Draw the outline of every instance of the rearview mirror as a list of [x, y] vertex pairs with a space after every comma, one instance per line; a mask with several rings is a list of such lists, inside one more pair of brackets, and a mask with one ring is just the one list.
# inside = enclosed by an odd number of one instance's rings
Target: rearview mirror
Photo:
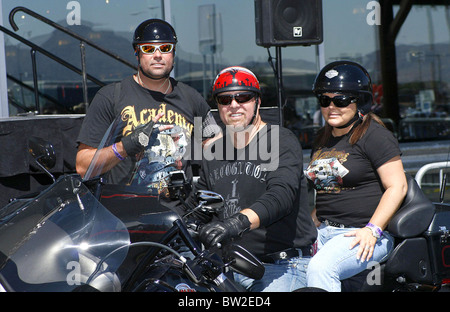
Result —
[[211, 213], [217, 213], [219, 212], [223, 209], [224, 201], [223, 197], [219, 194], [211, 191], [203, 190], [199, 190], [196, 194], [198, 200], [202, 205], [202, 210], [207, 211]]
[[262, 278], [265, 272], [265, 268], [263, 264], [252, 254], [240, 245], [234, 244], [225, 245], [223, 251], [224, 258], [231, 263], [230, 267], [236, 272], [251, 278], [258, 280]]
[[28, 140], [28, 150], [38, 167], [44, 171], [55, 181], [54, 176], [48, 171], [55, 166], [56, 162], [56, 157], [53, 145], [49, 142], [41, 138], [32, 136]]

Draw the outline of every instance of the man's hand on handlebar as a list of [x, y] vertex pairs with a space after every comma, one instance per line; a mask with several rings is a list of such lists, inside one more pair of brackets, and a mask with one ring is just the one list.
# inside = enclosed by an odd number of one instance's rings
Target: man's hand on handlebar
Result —
[[222, 242], [229, 240], [233, 238], [242, 236], [245, 232], [249, 231], [251, 224], [247, 216], [241, 213], [237, 213], [232, 216], [222, 221], [214, 221], [207, 224], [201, 227], [199, 231], [199, 236], [200, 240], [206, 247], [210, 247]]

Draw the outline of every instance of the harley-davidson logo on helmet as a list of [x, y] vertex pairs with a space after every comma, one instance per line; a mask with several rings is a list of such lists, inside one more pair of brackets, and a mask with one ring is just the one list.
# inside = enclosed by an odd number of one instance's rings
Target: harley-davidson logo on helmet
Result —
[[339, 74], [336, 70], [332, 69], [328, 71], [325, 74], [326, 77], [330, 79], [335, 77], [339, 75]]

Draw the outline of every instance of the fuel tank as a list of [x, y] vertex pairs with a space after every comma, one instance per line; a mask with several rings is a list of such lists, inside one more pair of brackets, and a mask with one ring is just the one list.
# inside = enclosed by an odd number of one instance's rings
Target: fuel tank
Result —
[[131, 242], [146, 241], [158, 242], [169, 229], [173, 226], [173, 221], [181, 217], [175, 208], [173, 202], [169, 202], [150, 192], [146, 192], [145, 187], [139, 187], [107, 184], [103, 186], [100, 201], [105, 207], [125, 224], [130, 234]]

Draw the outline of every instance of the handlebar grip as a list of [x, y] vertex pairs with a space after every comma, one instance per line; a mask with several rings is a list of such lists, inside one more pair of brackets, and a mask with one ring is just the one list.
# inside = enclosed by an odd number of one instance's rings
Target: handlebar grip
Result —
[[242, 292], [243, 290], [242, 286], [239, 285], [234, 282], [230, 279], [223, 273], [222, 273], [217, 277], [215, 278], [214, 282], [218, 288], [222, 291], [227, 292]]

